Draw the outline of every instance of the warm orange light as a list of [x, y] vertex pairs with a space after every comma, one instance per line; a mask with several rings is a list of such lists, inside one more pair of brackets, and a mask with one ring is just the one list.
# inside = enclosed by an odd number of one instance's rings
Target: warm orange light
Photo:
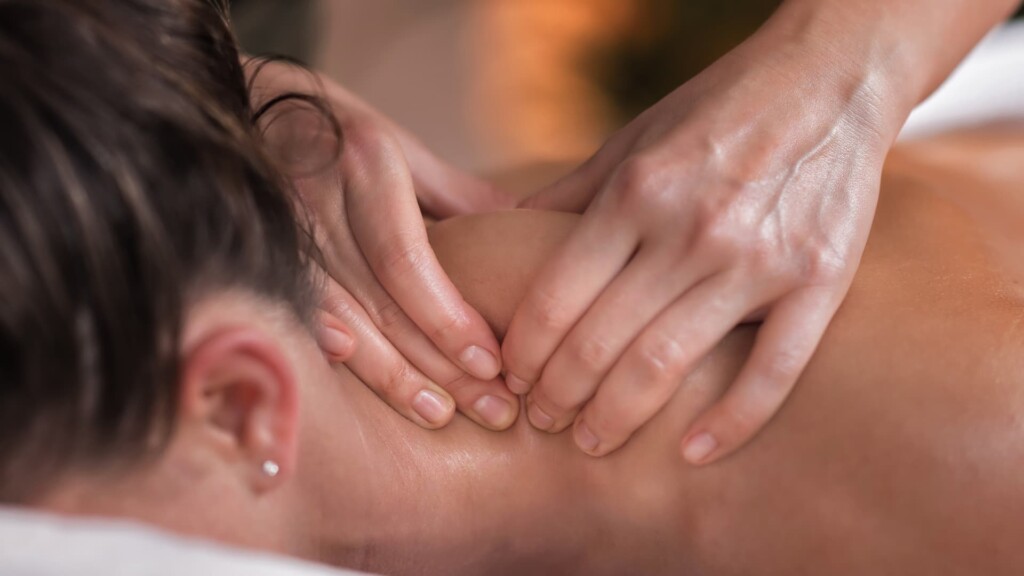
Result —
[[474, 59], [476, 76], [473, 114], [482, 136], [512, 162], [577, 159], [590, 155], [607, 136], [611, 116], [607, 99], [585, 71], [585, 59], [594, 46], [628, 30], [636, 13], [635, 3], [618, 0], [487, 0], [475, 4], [471, 28], [477, 37], [470, 44], [478, 47]]

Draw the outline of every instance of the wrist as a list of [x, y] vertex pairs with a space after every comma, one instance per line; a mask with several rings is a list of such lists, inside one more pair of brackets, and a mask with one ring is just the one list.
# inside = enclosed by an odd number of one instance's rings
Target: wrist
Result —
[[792, 68], [822, 98], [826, 98], [844, 110], [857, 125], [888, 144], [894, 140], [909, 113], [923, 96], [925, 80], [920, 63], [915, 67], [908, 64], [913, 58], [907, 53], [906, 42], [893, 40], [902, 37], [888, 32], [885, 25], [861, 8], [850, 8], [850, 3], [806, 0], [790, 0], [783, 5], [751, 40], [750, 50], [774, 59], [776, 64]]
[[933, 91], [982, 37], [1002, 20], [1006, 19], [1019, 4], [1021, 0], [946, 0], [939, 6], [927, 0], [786, 0], [763, 29], [766, 37], [779, 36], [776, 42], [789, 42], [801, 45], [805, 54], [825, 60], [824, 65], [834, 65], [866, 89], [875, 93], [884, 106], [883, 122], [891, 133], [897, 131], [913, 108]]

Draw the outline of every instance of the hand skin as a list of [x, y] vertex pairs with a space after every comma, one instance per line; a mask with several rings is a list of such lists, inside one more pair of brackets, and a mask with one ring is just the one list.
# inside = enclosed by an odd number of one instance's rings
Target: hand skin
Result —
[[579, 448], [596, 457], [614, 451], [665, 405], [687, 373], [737, 324], [762, 321], [752, 353], [727, 394], [690, 424], [679, 450], [692, 465], [713, 462], [747, 443], [779, 409], [807, 364], [853, 280], [874, 215], [883, 160], [911, 109], [938, 85], [965, 53], [1018, 3], [1010, 0], [790, 0], [750, 39], [624, 127], [577, 170], [522, 202], [523, 207], [583, 212], [581, 224], [547, 262], [515, 313], [502, 349], [509, 389], [526, 397], [530, 422], [540, 429], [556, 433], [572, 425]]
[[[1018, 247], [1024, 242], [1024, 138], [962, 135], [906, 146], [888, 162], [877, 220], [853, 286], [789, 402], [747, 449], [713, 465], [695, 468], [672, 456], [688, 421], [726, 391], [752, 345], [753, 328], [741, 327], [727, 337], [629, 444], [605, 458], [590, 458], [575, 448], [570, 434], [541, 434], [521, 418], [509, 432], [493, 433], [459, 416], [440, 432], [421, 429], [385, 405], [343, 365], [328, 366], [305, 328], [266, 304], [219, 293], [190, 309], [183, 331], [184, 374], [194, 372], [190, 350], [228, 328], [257, 334], [289, 361], [299, 405], [294, 445], [272, 432], [238, 436], [219, 419], [183, 404], [169, 450], [126, 475], [120, 470], [90, 470], [67, 481], [36, 506], [63, 513], [130, 517], [178, 532], [384, 574], [527, 574], [767, 576], [959, 575], [1016, 576], [1024, 572], [1024, 491], [1019, 480], [1024, 472], [1024, 264]], [[501, 333], [545, 255], [578, 226], [579, 216], [527, 210], [461, 217], [432, 227], [429, 235], [442, 264], [469, 300]], [[282, 472], [270, 480], [257, 472], [270, 442]], [[253, 408], [233, 405], [229, 394], [222, 407], [237, 418]]]
[[[309, 215], [324, 274], [319, 275], [324, 288], [317, 339], [329, 358], [336, 362], [344, 358], [355, 373], [396, 410], [421, 426], [434, 429], [448, 424], [456, 406], [475, 421], [491, 429], [506, 429], [518, 414], [518, 398], [509, 392], [500, 378], [500, 351], [497, 341], [479, 314], [466, 303], [439, 265], [427, 241], [420, 205], [432, 215], [443, 217], [509, 205], [497, 188], [454, 169], [434, 157], [416, 140], [329, 79], [284, 63], [251, 61], [248, 66], [256, 107], [290, 92], [320, 98], [278, 101], [260, 120], [271, 155], [279, 161], [294, 184], [302, 210]], [[323, 111], [336, 117], [338, 133]]]

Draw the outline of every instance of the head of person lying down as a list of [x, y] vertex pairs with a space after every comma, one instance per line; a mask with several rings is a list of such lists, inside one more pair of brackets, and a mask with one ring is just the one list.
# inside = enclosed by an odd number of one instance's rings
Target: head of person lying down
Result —
[[[1018, 249], [1024, 242], [1024, 133], [968, 135], [917, 144], [894, 154], [886, 173], [879, 212], [856, 284], [793, 396], [767, 430], [739, 454], [706, 468], [690, 468], [678, 456], [678, 441], [691, 418], [717, 397], [740, 369], [757, 327], [737, 329], [693, 374], [666, 408], [620, 451], [599, 460], [581, 454], [568, 436], [539, 433], [521, 420], [508, 433], [489, 432], [459, 417], [443, 431], [425, 431], [393, 412], [342, 366], [331, 368], [306, 327], [311, 292], [290, 205], [246, 123], [250, 112], [236, 50], [219, 12], [201, 0], [0, 0], [0, 355], [0, 502], [50, 513], [134, 519], [175, 532], [342, 565], [395, 574], [551, 573], [736, 574], [1019, 574], [1024, 567], [1024, 491], [1018, 482], [1024, 469], [1024, 268]], [[532, 272], [575, 223], [572, 214], [505, 212], [442, 222], [431, 229], [436, 252], [465, 295], [501, 333]]]

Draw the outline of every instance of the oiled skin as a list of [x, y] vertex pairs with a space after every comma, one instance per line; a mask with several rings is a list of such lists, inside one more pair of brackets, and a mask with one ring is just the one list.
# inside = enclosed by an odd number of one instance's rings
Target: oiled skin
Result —
[[[324, 538], [309, 555], [389, 573], [480, 573], [737, 574], [1024, 574], [1024, 285], [1024, 141], [1019, 132], [990, 132], [945, 137], [896, 149], [886, 166], [879, 209], [862, 265], [851, 290], [792, 396], [769, 426], [746, 449], [704, 469], [689, 467], [679, 457], [679, 441], [691, 418], [722, 392], [740, 367], [755, 335], [752, 326], [735, 330], [683, 386], [670, 403], [620, 451], [598, 460], [577, 451], [568, 435], [547, 436], [521, 420], [507, 433], [490, 433], [460, 418], [441, 433], [423, 432], [391, 412], [342, 368], [342, 401], [332, 388], [307, 395], [306, 410], [331, 410], [344, 401], [358, 420], [361, 462], [348, 458], [351, 499], [375, 504], [346, 508], [346, 519], [322, 518]], [[501, 332], [533, 271], [573, 226], [574, 215], [515, 212], [466, 217], [434, 225], [430, 235], [439, 259], [469, 301]], [[341, 431], [309, 426], [305, 433], [353, 435], [351, 419], [337, 424]], [[328, 455], [305, 456], [324, 465]], [[352, 479], [360, 474], [372, 475], [373, 482]]]

